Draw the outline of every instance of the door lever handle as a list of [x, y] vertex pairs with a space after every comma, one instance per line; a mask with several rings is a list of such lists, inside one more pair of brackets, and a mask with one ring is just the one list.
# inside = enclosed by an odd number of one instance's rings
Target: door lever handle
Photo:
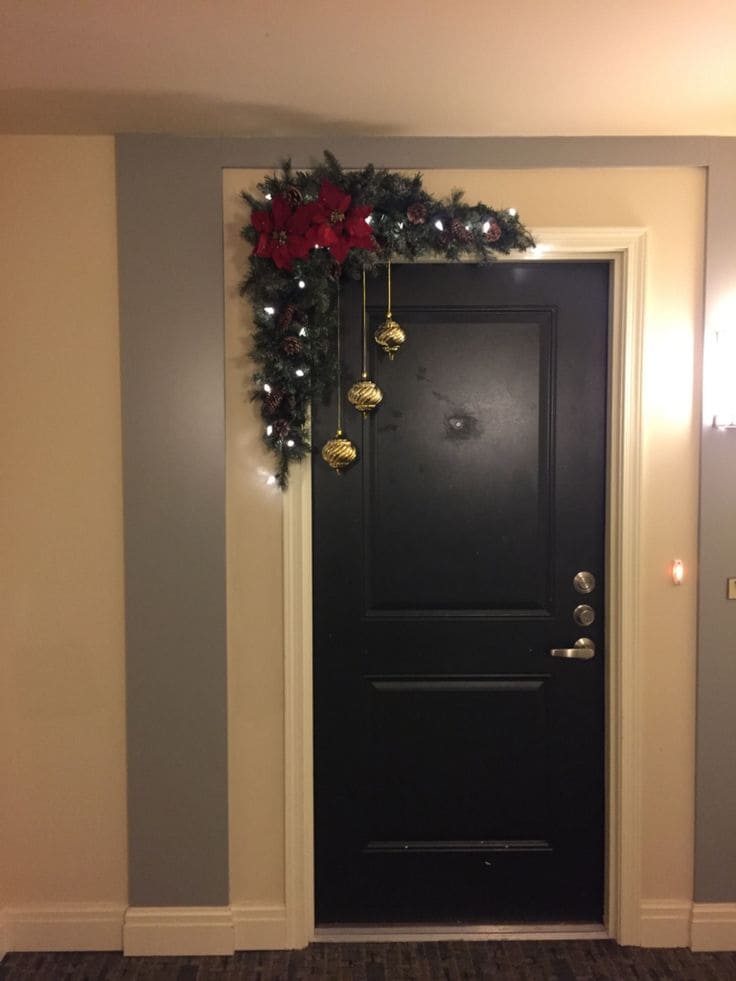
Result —
[[593, 658], [595, 655], [595, 644], [590, 638], [582, 637], [577, 640], [573, 648], [556, 648], [550, 650], [551, 656], [555, 657], [586, 660]]

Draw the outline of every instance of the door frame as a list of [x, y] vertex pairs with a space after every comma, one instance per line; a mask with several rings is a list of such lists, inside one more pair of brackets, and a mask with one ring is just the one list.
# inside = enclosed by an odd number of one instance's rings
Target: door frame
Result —
[[[623, 944], [638, 945], [641, 896], [641, 764], [642, 720], [639, 679], [639, 587], [642, 366], [646, 228], [580, 228], [552, 227], [535, 229], [536, 249], [498, 261], [610, 260], [612, 268], [609, 336], [606, 549], [606, 795], [606, 853], [604, 926], [608, 936]], [[283, 499], [284, 626], [285, 858], [286, 939], [288, 947], [301, 948], [315, 939], [313, 821], [312, 556], [311, 521], [313, 515], [310, 460], [292, 470], [290, 486]], [[401, 939], [434, 939], [494, 933], [493, 923], [486, 927], [401, 931]], [[384, 940], [393, 934], [377, 928], [372, 934]], [[370, 930], [361, 932], [361, 939], [370, 940]]]

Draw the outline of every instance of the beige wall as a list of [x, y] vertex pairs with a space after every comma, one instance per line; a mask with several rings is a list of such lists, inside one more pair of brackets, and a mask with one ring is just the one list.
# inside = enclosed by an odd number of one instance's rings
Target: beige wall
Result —
[[248, 254], [238, 234], [248, 215], [237, 195], [242, 189], [257, 193], [256, 184], [263, 176], [263, 171], [228, 170], [224, 172], [226, 369], [228, 716], [230, 839], [230, 894], [232, 903], [280, 904], [284, 902], [284, 851], [283, 624], [282, 503], [280, 490], [265, 484], [273, 468], [261, 440], [260, 415], [250, 402], [247, 380], [254, 366], [247, 356], [247, 306], [238, 293]]
[[[469, 200], [483, 199], [498, 207], [516, 207], [529, 226], [645, 226], [649, 231], [644, 348], [641, 612], [640, 649], [643, 667], [644, 898], [688, 901], [692, 896], [693, 837], [694, 729], [698, 451], [697, 387], [701, 317], [705, 175], [700, 169], [650, 169], [425, 172], [426, 186], [440, 196], [456, 186], [465, 188]], [[236, 234], [245, 217], [237, 191], [252, 188], [262, 173], [242, 170], [225, 172], [226, 317], [228, 336], [228, 614], [229, 620], [231, 799], [231, 885], [233, 901], [260, 903], [283, 901], [282, 568], [279, 492], [264, 485], [269, 463], [259, 443], [260, 425], [256, 410], [245, 401], [243, 379], [252, 370], [246, 361], [238, 360], [247, 331], [248, 311], [235, 288], [246, 267], [247, 248]], [[683, 558], [688, 573], [684, 586], [675, 589], [667, 575], [672, 558]]]
[[2, 501], [0, 512], [0, 855], [0, 906], [100, 902], [125, 904], [127, 898], [122, 557], [122, 518], [114, 146], [113, 138], [0, 137], [0, 270], [0, 474]]

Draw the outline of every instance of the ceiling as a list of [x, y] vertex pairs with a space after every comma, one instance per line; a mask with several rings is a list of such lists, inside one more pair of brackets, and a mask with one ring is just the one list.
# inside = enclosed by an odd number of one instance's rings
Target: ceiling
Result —
[[242, 135], [736, 135], [736, 0], [432, 0], [375, 0], [358, 4], [347, 0], [260, 0], [0, 0], [0, 132], [57, 133], [153, 132]]

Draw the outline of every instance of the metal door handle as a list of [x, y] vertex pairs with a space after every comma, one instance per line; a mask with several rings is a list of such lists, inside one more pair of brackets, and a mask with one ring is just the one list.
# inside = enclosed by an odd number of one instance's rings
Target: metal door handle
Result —
[[551, 656], [564, 658], [588, 660], [595, 656], [595, 644], [590, 638], [585, 637], [577, 639], [573, 648], [551, 649], [550, 652]]

